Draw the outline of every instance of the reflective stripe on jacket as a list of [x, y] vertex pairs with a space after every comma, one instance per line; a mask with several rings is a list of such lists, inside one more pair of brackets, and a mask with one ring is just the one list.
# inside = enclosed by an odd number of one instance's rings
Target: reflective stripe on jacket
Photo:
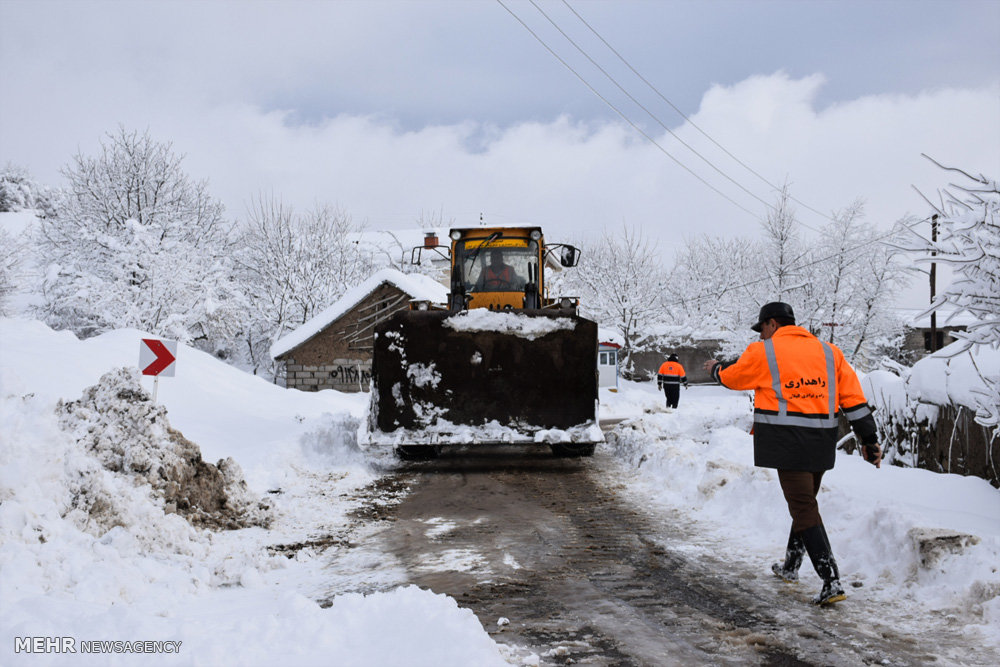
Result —
[[665, 361], [658, 370], [658, 375], [657, 380], [660, 387], [665, 384], [687, 384], [687, 380], [685, 372], [681, 364], [677, 362], [669, 361]]
[[735, 363], [727, 366], [717, 365], [712, 373], [719, 382], [730, 389], [754, 390], [754, 448], [756, 465], [791, 470], [825, 470], [833, 468], [838, 429], [837, 410], [842, 410], [863, 444], [878, 442], [875, 424], [857, 376], [838, 347], [821, 341], [800, 326], [782, 326], [769, 340], [752, 343]]

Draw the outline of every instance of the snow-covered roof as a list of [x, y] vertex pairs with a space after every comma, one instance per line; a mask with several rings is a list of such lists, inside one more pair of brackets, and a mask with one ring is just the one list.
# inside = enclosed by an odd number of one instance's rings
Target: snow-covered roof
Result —
[[624, 338], [618, 330], [611, 328], [607, 328], [599, 325], [598, 330], [598, 336], [601, 344], [608, 343], [622, 347], [625, 342]]
[[405, 274], [395, 269], [388, 268], [378, 271], [361, 284], [349, 290], [337, 301], [308, 321], [273, 344], [271, 348], [271, 356], [275, 359], [310, 339], [346, 313], [382, 284], [388, 283], [398, 288], [415, 299], [429, 301], [433, 303], [443, 303], [447, 301], [448, 290], [445, 286], [422, 274]]
[[[964, 311], [955, 313], [954, 309], [938, 308], [936, 321], [937, 327], [949, 327], [968, 326], [974, 324], [978, 321], [970, 312]], [[896, 311], [907, 325], [914, 328], [930, 328], [930, 314], [920, 308], [900, 308]]]

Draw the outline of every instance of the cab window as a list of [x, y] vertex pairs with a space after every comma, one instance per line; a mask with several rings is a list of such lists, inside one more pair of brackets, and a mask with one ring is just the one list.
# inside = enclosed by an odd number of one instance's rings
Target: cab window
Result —
[[457, 245], [456, 251], [461, 279], [467, 292], [498, 292], [523, 291], [530, 277], [533, 282], [537, 282], [538, 246], [535, 241], [516, 239], [500, 239], [484, 246], [480, 240], [470, 240]]

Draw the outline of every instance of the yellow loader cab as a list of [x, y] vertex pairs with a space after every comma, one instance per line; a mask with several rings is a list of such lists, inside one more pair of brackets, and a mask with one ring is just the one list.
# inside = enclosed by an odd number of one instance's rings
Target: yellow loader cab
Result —
[[577, 315], [578, 299], [546, 296], [544, 264], [557, 258], [562, 267], [575, 267], [581, 254], [574, 246], [546, 245], [539, 227], [453, 228], [450, 233], [451, 286], [448, 303], [398, 312], [377, 327], [374, 347], [372, 395], [367, 434], [362, 437], [370, 444], [392, 446], [403, 458], [424, 458], [435, 455], [442, 446], [505, 443], [547, 445], [558, 455], [590, 455], [602, 437], [597, 421], [597, 324]]

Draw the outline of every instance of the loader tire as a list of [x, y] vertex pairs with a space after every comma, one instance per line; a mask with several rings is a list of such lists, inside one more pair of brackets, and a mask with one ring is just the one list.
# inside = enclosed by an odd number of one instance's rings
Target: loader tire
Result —
[[425, 461], [435, 459], [439, 453], [439, 449], [433, 445], [402, 445], [395, 448], [395, 452], [398, 458], [404, 461]]
[[596, 445], [593, 443], [553, 443], [551, 447], [553, 454], [558, 457], [588, 457], [594, 454]]

